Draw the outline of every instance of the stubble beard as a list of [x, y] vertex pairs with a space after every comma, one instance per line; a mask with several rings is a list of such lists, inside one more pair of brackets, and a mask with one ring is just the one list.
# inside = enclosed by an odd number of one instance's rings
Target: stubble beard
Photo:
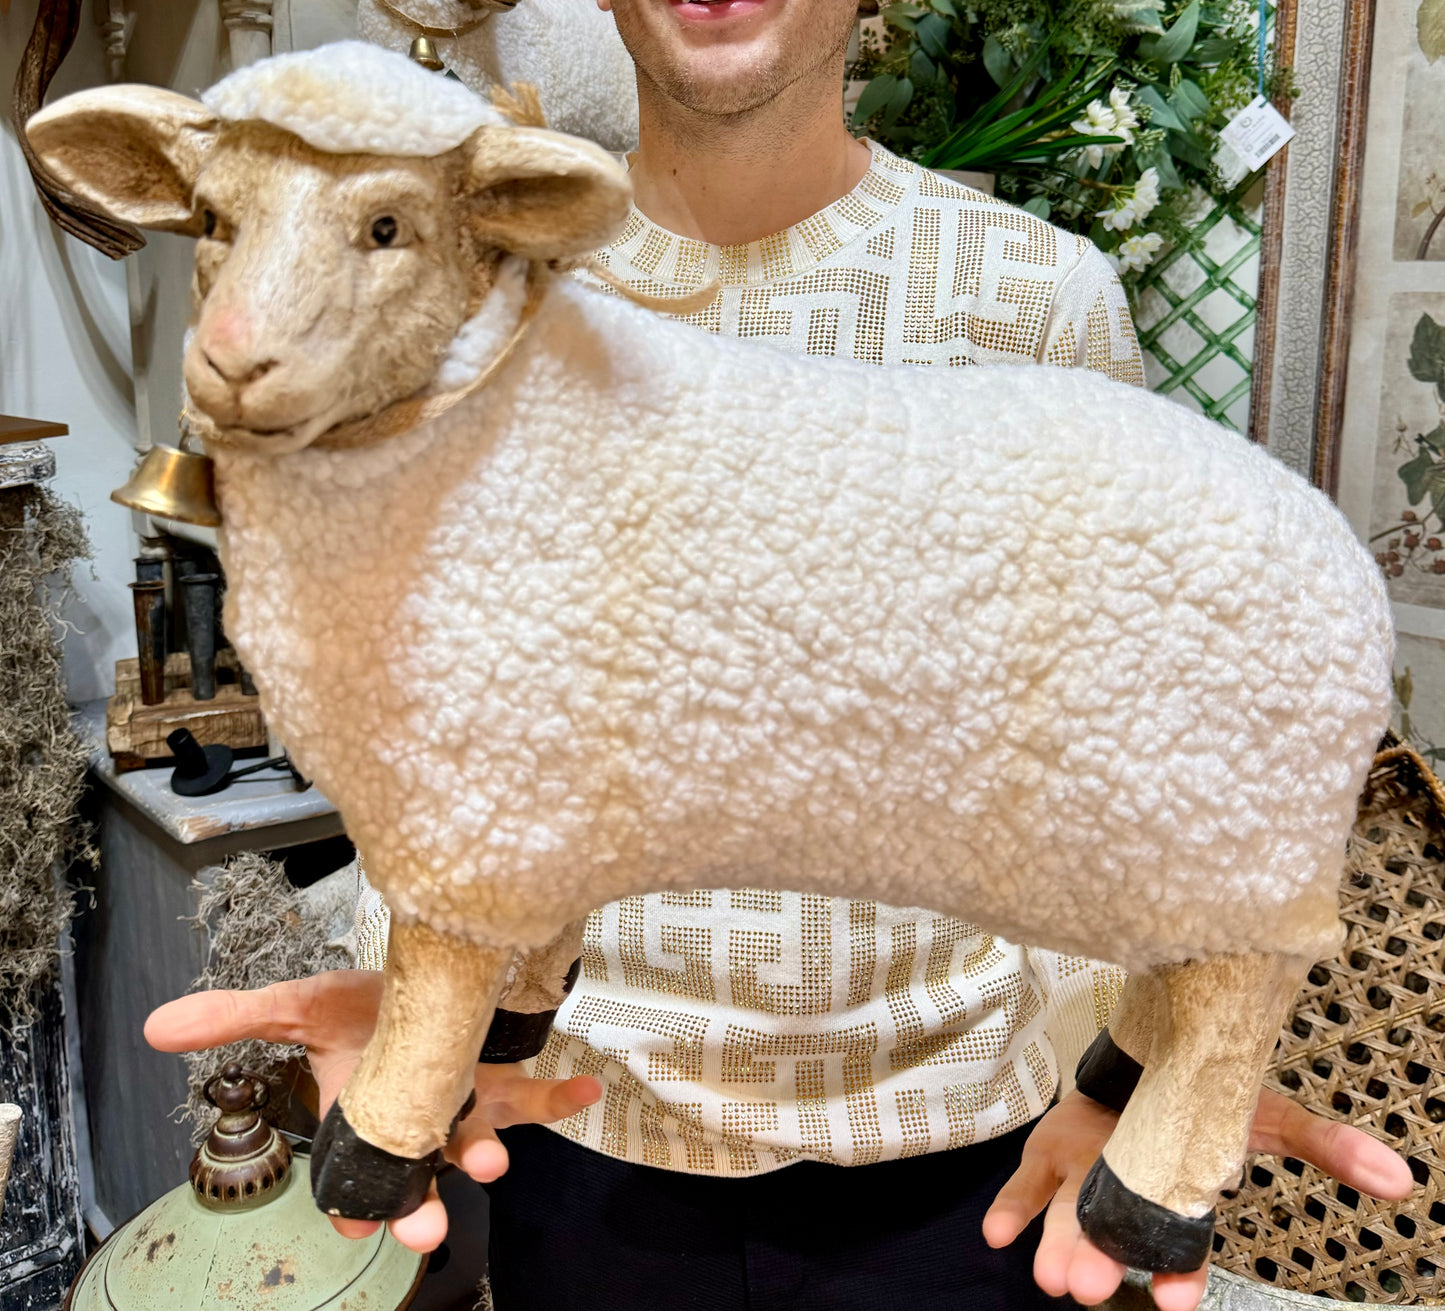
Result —
[[767, 55], [750, 63], [724, 55], [731, 67], [728, 74], [708, 76], [702, 69], [709, 56], [705, 50], [690, 50], [680, 59], [666, 40], [647, 30], [645, 22], [629, 33], [619, 22], [619, 29], [637, 67], [640, 91], [659, 97], [705, 120], [727, 120], [753, 115], [780, 100], [793, 86], [830, 73], [846, 47], [851, 31], [851, 22], [832, 40], [821, 43], [810, 37], [794, 42], [809, 53], [805, 55], [789, 55], [786, 39], [774, 43]]

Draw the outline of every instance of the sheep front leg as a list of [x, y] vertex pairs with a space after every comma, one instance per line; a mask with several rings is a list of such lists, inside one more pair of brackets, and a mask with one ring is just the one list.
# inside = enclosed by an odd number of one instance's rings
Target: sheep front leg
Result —
[[311, 1171], [313, 1197], [328, 1214], [366, 1220], [395, 1219], [421, 1206], [455, 1122], [469, 1110], [476, 1061], [514, 951], [483, 947], [421, 925], [392, 924], [383, 994], [376, 1027], [358, 1065], [327, 1114], [312, 1148]]
[[1130, 1266], [1147, 1271], [1178, 1273], [1197, 1269], [1208, 1259], [1215, 1224], [1214, 1207], [1220, 1190], [1233, 1184], [1242, 1166], [1260, 1081], [1287, 1008], [1295, 996], [1308, 964], [1292, 958], [1260, 954], [1218, 957], [1154, 970], [1141, 985], [1129, 1018], [1137, 1022], [1145, 1002], [1152, 996], [1152, 1034], [1142, 1071], [1113, 1134], [1080, 1189], [1077, 1211], [1084, 1231], [1103, 1252]]

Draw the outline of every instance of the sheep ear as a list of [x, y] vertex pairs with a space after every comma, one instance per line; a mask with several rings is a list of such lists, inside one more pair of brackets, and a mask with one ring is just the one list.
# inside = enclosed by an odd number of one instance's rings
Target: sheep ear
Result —
[[44, 166], [62, 183], [117, 218], [148, 228], [191, 233], [198, 231], [192, 200], [194, 183], [215, 138], [216, 119], [202, 104], [179, 94], [150, 86], [125, 84], [95, 88], [67, 96], [29, 118], [23, 130]]
[[625, 171], [604, 150], [588, 141], [543, 129], [512, 127], [482, 127], [468, 140], [469, 161], [466, 187], [473, 205], [471, 224], [483, 241], [530, 259], [561, 259], [592, 253], [612, 238], [625, 222], [633, 195]]

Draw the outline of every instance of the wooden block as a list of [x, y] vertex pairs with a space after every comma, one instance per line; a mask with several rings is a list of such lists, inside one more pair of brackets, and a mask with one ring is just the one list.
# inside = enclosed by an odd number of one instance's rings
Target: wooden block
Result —
[[[188, 652], [169, 652], [166, 658], [165, 673], [165, 693], [190, 687], [190, 666]], [[116, 693], [130, 695], [139, 703], [141, 692], [138, 658], [125, 658], [116, 662], [115, 673]], [[216, 656], [216, 674], [219, 688], [228, 682], [235, 683], [239, 678], [240, 662], [233, 649], [224, 648]]]
[[[202, 745], [222, 743], [238, 750], [267, 745], [267, 732], [258, 697], [244, 695], [237, 683], [218, 684], [216, 697], [209, 701], [197, 701], [186, 686], [169, 690], [163, 703], [147, 707], [140, 701], [138, 681], [134, 691], [121, 691], [108, 702], [106, 740], [118, 770], [122, 771], [173, 756], [165, 739], [175, 728], [188, 728]], [[170, 687], [169, 660], [166, 685]]]
[[[128, 658], [116, 661], [115, 680], [117, 696], [125, 695], [132, 698], [140, 705], [141, 689], [138, 658]], [[167, 694], [180, 689], [188, 689], [190, 685], [189, 655], [185, 652], [173, 652], [167, 655], [165, 670], [165, 690]]]

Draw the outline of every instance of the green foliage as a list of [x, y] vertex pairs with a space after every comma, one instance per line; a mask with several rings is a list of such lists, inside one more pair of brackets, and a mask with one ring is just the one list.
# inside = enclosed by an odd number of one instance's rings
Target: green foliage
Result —
[[1421, 50], [1432, 63], [1445, 56], [1445, 0], [1420, 0], [1417, 16], [1417, 35]]
[[[1409, 507], [1424, 506], [1422, 511], [1402, 507], [1397, 519], [1371, 538], [1377, 548], [1375, 558], [1388, 579], [1402, 578], [1407, 574], [1445, 576], [1445, 424], [1437, 424], [1431, 431], [1415, 434], [1413, 455], [1397, 467]], [[1422, 314], [1413, 333], [1408, 360], [1409, 373], [1418, 381], [1434, 386], [1437, 398], [1445, 403], [1445, 328], [1428, 314]], [[1401, 702], [1408, 709], [1408, 694]]]
[[1433, 384], [1441, 401], [1445, 403], [1445, 326], [1438, 325], [1428, 313], [1422, 315], [1416, 326], [1412, 341], [1408, 365], [1411, 376], [1420, 381]]
[[[1125, 275], [1149, 264], [1161, 247], [1187, 238], [1190, 214], [1205, 194], [1223, 197], [1250, 180], [1223, 175], [1215, 162], [1219, 129], [1255, 95], [1259, 74], [1255, 0], [899, 0], [883, 9], [884, 38], [866, 39], [852, 75], [868, 80], [853, 116], [853, 128], [930, 167], [994, 172], [999, 193], [1037, 214], [1091, 238], [1118, 257]], [[1287, 74], [1265, 70], [1277, 93], [1289, 91]]]
[[[1404, 484], [1409, 505], [1416, 506], [1428, 500], [1430, 506], [1429, 513], [1445, 526], [1445, 425], [1437, 425], [1432, 431], [1415, 435], [1416, 449], [1414, 457], [1398, 467], [1398, 475]], [[1433, 385], [1440, 400], [1445, 403], [1445, 328], [1426, 313], [1418, 320], [1412, 339], [1408, 363], [1410, 375], [1419, 381]]]

